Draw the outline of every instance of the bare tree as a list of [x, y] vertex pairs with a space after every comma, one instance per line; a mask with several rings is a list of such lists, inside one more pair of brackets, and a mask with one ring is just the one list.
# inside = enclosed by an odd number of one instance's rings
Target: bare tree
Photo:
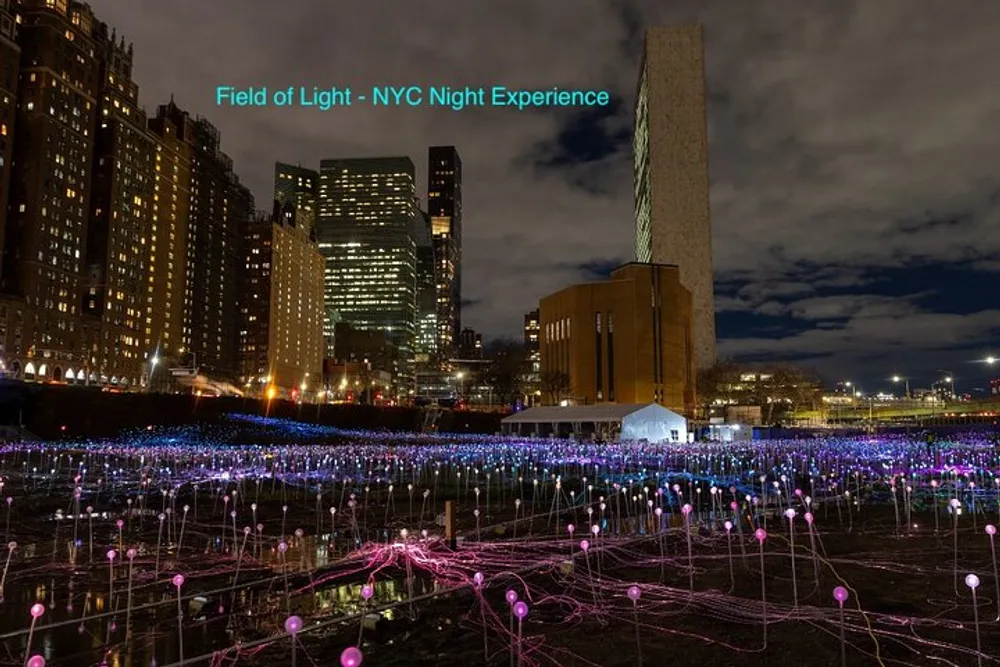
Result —
[[561, 371], [555, 371], [550, 370], [544, 371], [540, 374], [540, 384], [543, 394], [550, 398], [550, 403], [559, 403], [569, 391], [570, 387], [570, 380], [569, 375]]

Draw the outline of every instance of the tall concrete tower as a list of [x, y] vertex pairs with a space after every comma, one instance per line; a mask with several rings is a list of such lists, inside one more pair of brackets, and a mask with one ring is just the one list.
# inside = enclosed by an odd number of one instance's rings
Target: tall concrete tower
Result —
[[711, 233], [704, 41], [702, 25], [653, 27], [646, 32], [634, 117], [633, 133], [636, 261], [678, 265], [681, 283], [692, 293], [695, 361], [698, 368], [708, 367], [715, 362], [715, 319]]

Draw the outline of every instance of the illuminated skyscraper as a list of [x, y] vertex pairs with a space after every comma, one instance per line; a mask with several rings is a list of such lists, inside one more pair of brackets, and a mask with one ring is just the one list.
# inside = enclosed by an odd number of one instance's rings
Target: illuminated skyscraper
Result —
[[430, 216], [425, 212], [418, 210], [414, 220], [414, 231], [413, 236], [416, 244], [417, 262], [417, 321], [415, 363], [424, 370], [437, 361], [437, 300], [436, 269]]
[[244, 229], [254, 212], [253, 196], [233, 172], [231, 158], [221, 151], [218, 130], [204, 118], [197, 118], [192, 125], [192, 191], [188, 234], [185, 294], [185, 348], [191, 355], [191, 361], [206, 373], [217, 378], [235, 380], [240, 374], [239, 331], [241, 319], [239, 307], [243, 259], [242, 245]]
[[280, 206], [283, 220], [277, 221], [287, 227], [297, 229], [307, 238], [315, 238], [315, 227], [317, 204], [317, 190], [319, 182], [319, 175], [317, 171], [278, 162], [275, 164], [274, 187], [274, 199]]
[[[244, 255], [244, 291], [241, 305], [243, 318], [241, 330], [242, 380], [248, 392], [313, 400], [321, 387], [324, 350], [323, 320], [324, 312], [324, 260], [310, 234], [311, 225], [295, 223], [295, 206], [281, 189], [288, 181], [287, 165], [277, 164], [274, 209], [273, 215], [259, 214], [245, 232]], [[316, 186], [317, 175], [299, 174], [294, 179], [302, 178], [296, 189], [307, 193]], [[308, 201], [299, 201], [303, 207], [309, 207]]]
[[[91, 212], [91, 173], [94, 162], [94, 130], [97, 126], [100, 51], [95, 40], [96, 20], [87, 5], [59, 0], [23, 0], [14, 6], [18, 15], [21, 48], [17, 114], [11, 164], [17, 164], [17, 177], [12, 179], [7, 213], [2, 280], [3, 290], [16, 298], [18, 314], [8, 322], [6, 352], [10, 373], [29, 380], [76, 378], [91, 366], [92, 341], [80, 322], [83, 268], [88, 223]], [[9, 61], [3, 60], [0, 71], [9, 72]]]
[[411, 378], [416, 339], [416, 284], [417, 248], [413, 235], [414, 220], [417, 216], [414, 167], [412, 161], [405, 157], [323, 160], [321, 164], [316, 233], [320, 251], [326, 259], [325, 295], [327, 307], [335, 310], [341, 321], [361, 330], [385, 331], [398, 353], [405, 376]]
[[83, 316], [95, 319], [96, 345], [92, 345], [90, 367], [113, 385], [136, 387], [141, 384], [144, 359], [153, 351], [144, 349], [147, 327], [146, 302], [148, 293], [147, 266], [153, 246], [152, 221], [154, 206], [156, 144], [146, 130], [146, 115], [138, 105], [138, 87], [132, 79], [132, 47], [101, 22], [94, 34], [100, 65], [100, 77], [94, 165], [85, 260], [86, 279], [83, 306]]
[[710, 366], [715, 361], [715, 320], [711, 236], [704, 41], [701, 25], [655, 27], [646, 32], [634, 118], [634, 176], [636, 261], [679, 266], [681, 283], [692, 292], [694, 312], [695, 359], [699, 368]]
[[431, 221], [437, 276], [437, 307], [438, 353], [443, 361], [454, 355], [461, 329], [462, 183], [462, 163], [456, 149], [451, 146], [437, 146], [429, 148], [428, 167], [428, 211]]
[[153, 216], [147, 263], [146, 326], [144, 352], [155, 354], [163, 363], [159, 371], [165, 373], [170, 366], [177, 365], [185, 350], [184, 322], [188, 224], [190, 215], [192, 154], [192, 118], [172, 102], [158, 107], [156, 117], [149, 120], [149, 130], [156, 143]]
[[[0, 267], [3, 263], [4, 232], [7, 215], [7, 206], [10, 189], [11, 165], [13, 155], [18, 78], [18, 71], [20, 60], [20, 47], [16, 44], [17, 26], [10, 0], [0, 0]], [[0, 357], [2, 357], [5, 336], [4, 332], [0, 330]], [[0, 327], [2, 322], [6, 318], [0, 318]]]

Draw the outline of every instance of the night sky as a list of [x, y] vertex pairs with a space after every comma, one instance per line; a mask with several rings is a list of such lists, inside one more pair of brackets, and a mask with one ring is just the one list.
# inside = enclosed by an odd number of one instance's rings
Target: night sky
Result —
[[[706, 25], [711, 153], [712, 201], [720, 354], [750, 359], [792, 359], [816, 368], [829, 380], [852, 379], [868, 392], [888, 388], [890, 374], [906, 375], [916, 387], [953, 372], [960, 391], [983, 386], [990, 373], [978, 360], [1000, 352], [1000, 43], [1000, 2], [993, 0], [764, 1], [694, 2], [579, 0], [507, 0], [503, 2], [348, 0], [130, 2], [90, 0], [98, 15], [134, 43], [141, 102], [151, 113], [173, 93], [178, 104], [211, 120], [221, 131], [223, 147], [263, 208], [269, 208], [273, 162], [279, 160], [317, 168], [321, 158], [409, 155], [418, 166], [418, 193], [426, 197], [426, 146], [453, 143], [464, 160], [464, 323], [490, 336], [519, 335], [523, 313], [537, 305], [538, 297], [573, 282], [604, 275], [633, 252], [631, 117], [644, 24], [701, 22]], [[608, 112], [412, 109], [228, 109], [215, 107], [215, 86], [353, 86], [391, 85], [607, 88], [617, 102]]]

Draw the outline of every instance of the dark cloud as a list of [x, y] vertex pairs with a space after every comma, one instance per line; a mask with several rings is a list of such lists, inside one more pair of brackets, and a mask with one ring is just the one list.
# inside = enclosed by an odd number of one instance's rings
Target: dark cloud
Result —
[[[995, 272], [1000, 268], [1000, 173], [1000, 89], [998, 85], [1000, 4], [992, 0], [913, 0], [713, 3], [708, 11], [698, 2], [559, 0], [490, 3], [300, 0], [288, 3], [185, 0], [151, 3], [91, 0], [97, 13], [135, 43], [140, 98], [149, 109], [174, 93], [179, 103], [215, 122], [240, 174], [263, 203], [269, 200], [274, 159], [318, 165], [320, 158], [408, 153], [419, 166], [422, 189], [427, 145], [456, 144], [465, 162], [464, 298], [469, 302], [464, 323], [492, 335], [515, 334], [540, 295], [589, 276], [592, 262], [630, 257], [632, 251], [631, 116], [643, 24], [705, 21], [708, 49], [714, 247], [723, 316], [763, 318], [771, 328], [809, 318], [810, 328], [771, 329], [767, 336], [720, 326], [721, 350], [731, 354], [837, 355], [845, 368], [875, 349], [887, 365], [887, 354], [925, 350], [910, 363], [931, 367], [942, 347], [983, 340], [997, 325], [999, 301], [987, 280], [963, 288], [978, 295], [959, 311], [906, 296], [927, 291], [881, 280], [873, 270], [904, 271], [919, 265], [943, 264]], [[617, 103], [609, 115], [499, 110], [448, 111], [427, 109], [242, 110], [214, 108], [214, 86], [412, 84], [598, 87], [610, 89]]]

